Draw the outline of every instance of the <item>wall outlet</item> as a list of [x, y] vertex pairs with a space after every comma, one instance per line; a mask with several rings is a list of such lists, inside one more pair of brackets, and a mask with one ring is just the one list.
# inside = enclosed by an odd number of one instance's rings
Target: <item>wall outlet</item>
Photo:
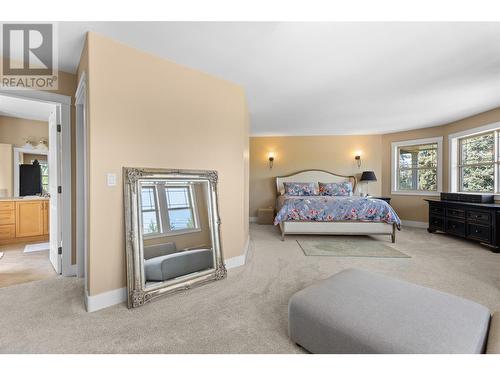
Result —
[[117, 177], [116, 174], [112, 173], [108, 173], [107, 176], [107, 185], [110, 186], [116, 186], [116, 181]]

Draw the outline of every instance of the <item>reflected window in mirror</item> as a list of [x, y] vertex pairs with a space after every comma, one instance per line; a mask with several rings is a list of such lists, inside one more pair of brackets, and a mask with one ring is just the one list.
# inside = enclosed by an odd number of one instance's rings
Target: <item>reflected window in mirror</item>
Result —
[[156, 186], [152, 185], [153, 186], [142, 186], [141, 193], [141, 206], [143, 226], [143, 234], [146, 235], [159, 234], [159, 222], [158, 203]]
[[167, 200], [168, 220], [170, 228], [170, 231], [174, 231], [190, 229], [197, 229], [197, 224], [195, 221], [195, 209], [196, 209], [193, 197], [194, 193], [192, 186], [167, 186], [165, 190]]
[[173, 183], [175, 184], [155, 183], [145, 184], [143, 183], [141, 187], [141, 208], [143, 227], [143, 235], [146, 237], [163, 236], [173, 235], [200, 230], [200, 226], [198, 218], [198, 209], [196, 205], [195, 191], [192, 184], [185, 184]]

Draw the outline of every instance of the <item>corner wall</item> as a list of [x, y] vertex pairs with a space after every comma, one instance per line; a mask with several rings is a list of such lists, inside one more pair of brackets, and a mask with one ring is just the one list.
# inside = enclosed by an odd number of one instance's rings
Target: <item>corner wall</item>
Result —
[[[89, 295], [94, 296], [125, 287], [125, 248], [122, 167], [144, 167], [194, 169], [213, 169], [219, 172], [219, 198], [223, 252], [226, 259], [242, 255], [248, 238], [248, 218], [246, 206], [248, 158], [248, 116], [244, 91], [237, 85], [134, 49], [94, 33], [89, 33], [78, 73], [87, 72], [88, 90], [89, 164], [89, 266], [88, 279]], [[106, 173], [116, 173], [117, 186], [107, 187]]]

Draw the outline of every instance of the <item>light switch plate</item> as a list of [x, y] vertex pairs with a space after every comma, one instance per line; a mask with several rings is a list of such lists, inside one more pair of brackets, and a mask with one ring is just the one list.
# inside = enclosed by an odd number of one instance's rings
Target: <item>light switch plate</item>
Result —
[[110, 186], [116, 186], [116, 174], [112, 173], [108, 173], [107, 176], [107, 185]]

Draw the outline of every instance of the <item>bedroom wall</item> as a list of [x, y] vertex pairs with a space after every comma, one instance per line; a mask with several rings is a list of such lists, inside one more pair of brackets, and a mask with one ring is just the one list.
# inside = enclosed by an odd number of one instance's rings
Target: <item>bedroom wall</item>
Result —
[[[256, 217], [258, 208], [274, 206], [276, 194], [275, 183], [275, 177], [290, 174], [305, 169], [322, 169], [344, 175], [354, 175], [359, 179], [363, 170], [373, 170], [378, 178], [377, 182], [369, 184], [369, 192], [373, 195], [381, 194], [382, 166], [382, 135], [359, 136], [299, 136], [277, 137], [250, 137], [250, 203], [249, 216]], [[268, 152], [275, 152], [275, 159], [273, 168], [269, 169]], [[361, 151], [362, 164], [359, 169], [354, 158], [356, 151]], [[361, 188], [366, 190], [366, 185]]]
[[444, 125], [434, 127], [394, 133], [388, 134], [382, 136], [383, 151], [382, 168], [382, 191], [383, 195], [392, 197], [391, 204], [395, 209], [401, 219], [406, 220], [424, 222], [428, 222], [428, 211], [427, 202], [424, 201], [425, 196], [407, 195], [391, 195], [391, 142], [442, 136], [443, 136], [443, 189], [445, 192], [449, 191], [449, 154], [448, 135], [465, 130], [500, 121], [500, 107], [480, 114]]
[[[219, 201], [221, 220], [221, 238], [225, 259], [242, 255], [248, 238], [248, 218], [246, 214], [246, 156], [248, 152], [248, 116], [244, 91], [237, 85], [134, 49], [97, 34], [89, 32], [78, 75], [86, 70], [88, 82], [89, 172], [89, 266], [88, 279], [89, 295], [94, 295], [124, 287], [126, 278], [125, 267], [125, 249], [122, 167], [147, 167], [193, 169], [213, 169], [219, 172]], [[116, 173], [118, 185], [111, 187], [106, 186], [106, 173]]]

